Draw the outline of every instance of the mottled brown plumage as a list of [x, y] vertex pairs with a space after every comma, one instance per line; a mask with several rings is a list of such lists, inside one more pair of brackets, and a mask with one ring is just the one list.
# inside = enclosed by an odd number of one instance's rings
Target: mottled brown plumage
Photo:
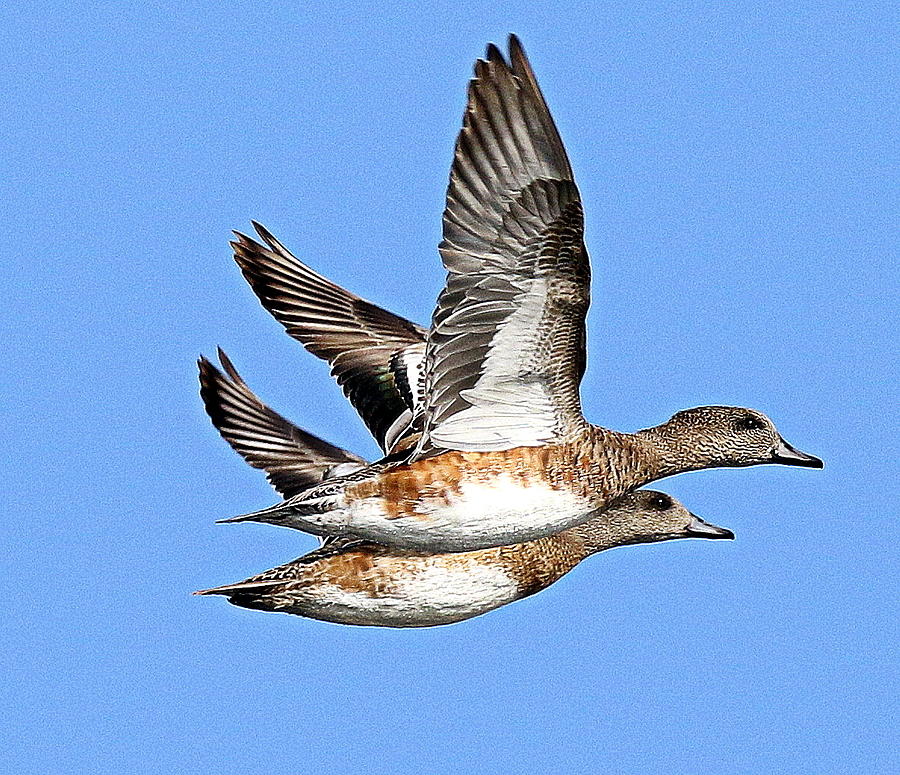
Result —
[[238, 583], [198, 592], [227, 596], [233, 604], [244, 607], [295, 614], [342, 623], [400, 627], [429, 626], [461, 621], [533, 594], [554, 583], [590, 555], [617, 546], [692, 537], [734, 538], [730, 531], [705, 523], [664, 493], [641, 491], [625, 496], [603, 514], [574, 529], [523, 544], [450, 554], [428, 554], [392, 549], [367, 542], [341, 548], [325, 548]]
[[609, 499], [627, 488], [625, 475], [628, 471], [649, 470], [657, 458], [653, 449], [635, 437], [598, 428], [592, 428], [575, 442], [534, 447], [522, 447], [496, 452], [447, 452], [438, 456], [420, 459], [407, 464], [387, 468], [377, 476], [348, 486], [345, 492], [348, 499], [380, 497], [387, 503], [391, 518], [417, 517], [417, 505], [424, 493], [429, 497], [458, 498], [464, 483], [478, 482], [488, 484], [502, 476], [514, 484], [525, 486], [535, 481], [545, 482], [553, 489], [572, 493], [585, 498]]
[[[549, 586], [591, 554], [613, 546], [686, 537], [729, 538], [733, 534], [696, 518], [663, 493], [643, 491], [629, 495], [586, 523], [568, 531], [531, 542], [466, 553], [424, 554], [351, 539], [330, 538], [322, 547], [294, 561], [235, 584], [208, 590], [200, 594], [226, 594], [232, 603], [246, 608], [291, 613], [350, 624], [393, 626], [428, 626], [460, 621], [537, 592]], [[213, 421], [232, 446], [251, 463], [267, 471], [276, 487], [291, 487], [292, 479], [281, 476], [293, 460], [328, 480], [350, 454], [298, 428], [265, 405], [246, 385], [224, 353], [220, 353], [227, 377], [204, 360], [200, 363], [206, 406]], [[511, 456], [505, 469], [517, 482], [526, 483], [536, 468], [553, 467], [552, 451], [526, 447], [524, 457]], [[572, 486], [574, 469], [559, 468], [558, 486]], [[437, 472], [441, 458], [431, 458], [430, 467]], [[277, 450], [277, 454], [260, 456], [260, 450]]]
[[771, 463], [821, 467], [821, 461], [794, 449], [783, 440], [769, 419], [754, 410], [721, 406], [683, 410], [661, 425], [631, 435], [589, 425], [575, 439], [562, 443], [487, 452], [447, 452], [406, 463], [380, 462], [346, 476], [334, 478], [276, 506], [226, 521], [256, 521], [299, 529], [321, 535], [345, 535], [418, 551], [464, 551], [530, 540], [577, 525], [627, 492], [664, 476], [711, 467], [735, 467]]

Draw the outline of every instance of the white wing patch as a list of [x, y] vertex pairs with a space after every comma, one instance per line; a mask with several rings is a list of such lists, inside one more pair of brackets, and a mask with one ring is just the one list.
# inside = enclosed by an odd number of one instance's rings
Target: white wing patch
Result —
[[[456, 413], [429, 431], [429, 442], [444, 448], [471, 451], [495, 451], [521, 446], [539, 446], [554, 440], [559, 433], [554, 401], [545, 380], [521, 372], [530, 359], [535, 345], [532, 328], [540, 316], [547, 297], [547, 278], [537, 277], [531, 283], [527, 293], [511, 301], [495, 302], [495, 306], [515, 306], [506, 324], [496, 332], [482, 366], [482, 374], [472, 388], [461, 390], [458, 396], [472, 406]], [[441, 333], [453, 332], [456, 322], [454, 314], [440, 324]], [[468, 314], [478, 310], [478, 306], [464, 310]]]
[[546, 386], [539, 382], [526, 383], [519, 381], [506, 380], [460, 392], [460, 396], [473, 406], [454, 415], [431, 432], [430, 439], [436, 446], [471, 451], [493, 451], [522, 446], [539, 446], [554, 440], [556, 425], [552, 399]]

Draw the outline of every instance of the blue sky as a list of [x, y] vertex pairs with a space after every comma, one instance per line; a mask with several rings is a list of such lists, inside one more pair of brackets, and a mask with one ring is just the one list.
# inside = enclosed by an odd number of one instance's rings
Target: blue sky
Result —
[[[482, 773], [532, 772], [751, 773], [895, 772], [898, 704], [897, 424], [898, 70], [896, 3], [564, 4], [433, 3], [419, 8], [358, 3], [182, 3], [15, 3], [4, 5], [0, 81], [5, 100], [0, 147], [6, 302], [2, 308], [3, 500], [0, 758], [9, 772]], [[293, 558], [315, 544], [300, 533], [261, 526], [221, 526], [213, 520], [273, 503], [269, 485], [221, 442], [201, 409], [193, 361], [221, 344], [262, 398], [308, 429], [370, 457], [376, 448], [320, 364], [290, 340], [259, 306], [229, 257], [229, 232], [258, 218], [308, 263], [351, 289], [418, 321], [426, 321], [443, 278], [436, 252], [448, 168], [473, 60], [511, 30], [521, 35], [567, 144], [585, 203], [594, 277], [584, 404], [590, 420], [626, 431], [661, 422], [677, 409], [707, 403], [747, 404], [770, 414], [790, 442], [827, 460], [824, 472], [773, 467], [689, 474], [659, 484], [702, 515], [737, 532], [736, 542], [681, 542], [616, 550], [594, 558], [543, 594], [467, 623], [419, 632], [350, 628], [236, 608], [190, 591], [234, 580]]]

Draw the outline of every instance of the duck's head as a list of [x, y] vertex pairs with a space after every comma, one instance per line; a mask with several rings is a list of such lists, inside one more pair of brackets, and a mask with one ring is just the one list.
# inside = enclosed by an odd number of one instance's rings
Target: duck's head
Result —
[[581, 534], [592, 553], [615, 546], [655, 542], [685, 538], [734, 539], [733, 532], [705, 521], [691, 512], [682, 504], [670, 495], [655, 490], [637, 490], [618, 499], [592, 519], [575, 529]]
[[724, 406], [706, 406], [681, 411], [675, 414], [669, 421], [645, 432], [656, 434], [675, 455], [684, 460], [696, 460], [699, 467], [722, 466], [735, 467], [769, 463], [818, 468], [824, 468], [823, 460], [798, 450], [783, 439], [770, 419], [762, 413], [752, 409]]

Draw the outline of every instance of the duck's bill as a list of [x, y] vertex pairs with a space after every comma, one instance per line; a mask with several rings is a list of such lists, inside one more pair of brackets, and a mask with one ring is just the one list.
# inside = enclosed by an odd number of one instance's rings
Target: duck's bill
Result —
[[780, 464], [815, 468], [820, 469], [824, 468], [824, 463], [821, 459], [803, 452], [795, 448], [782, 438], [778, 446], [775, 451], [771, 462]]
[[711, 539], [727, 539], [732, 540], [736, 537], [731, 530], [712, 524], [691, 513], [692, 520], [687, 527], [687, 532], [690, 536]]

